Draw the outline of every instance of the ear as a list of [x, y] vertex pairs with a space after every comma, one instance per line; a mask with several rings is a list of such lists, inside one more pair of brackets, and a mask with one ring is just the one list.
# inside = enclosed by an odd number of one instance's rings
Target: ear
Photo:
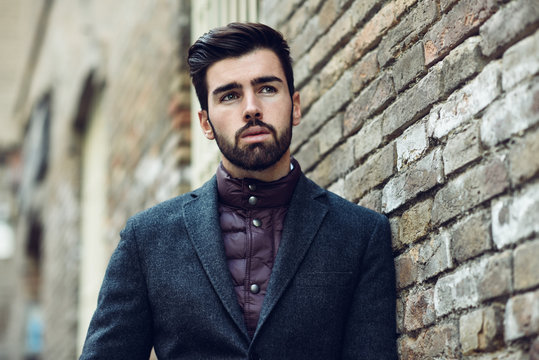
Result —
[[213, 130], [210, 124], [207, 110], [202, 110], [198, 111], [199, 122], [202, 130], [205, 137], [210, 140], [214, 140], [215, 136], [214, 138]]
[[301, 118], [301, 114], [300, 95], [297, 91], [293, 94], [292, 99], [292, 103], [293, 107], [292, 112], [292, 124], [295, 126], [299, 125]]

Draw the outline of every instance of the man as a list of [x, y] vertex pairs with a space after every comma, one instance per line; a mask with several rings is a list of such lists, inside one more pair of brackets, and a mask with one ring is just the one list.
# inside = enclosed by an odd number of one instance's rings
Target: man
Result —
[[188, 60], [193, 81], [201, 107], [199, 118], [204, 135], [211, 140], [215, 139], [222, 154], [222, 161], [215, 176], [201, 188], [158, 205], [131, 218], [122, 232], [119, 245], [112, 257], [101, 289], [97, 309], [91, 323], [81, 359], [148, 359], [152, 345], [159, 359], [396, 359], [394, 270], [388, 221], [385, 217], [349, 202], [319, 187], [305, 177], [289, 150], [293, 126], [300, 124], [300, 95], [294, 91], [292, 67], [288, 46], [279, 33], [265, 25], [235, 23], [206, 33], [190, 48]]

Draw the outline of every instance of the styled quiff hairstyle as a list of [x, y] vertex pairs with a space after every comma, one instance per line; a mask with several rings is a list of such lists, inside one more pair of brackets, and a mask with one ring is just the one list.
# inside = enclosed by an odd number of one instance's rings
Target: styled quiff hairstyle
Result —
[[208, 110], [208, 91], [206, 79], [207, 69], [213, 64], [223, 59], [240, 57], [258, 49], [268, 49], [273, 51], [279, 59], [285, 75], [291, 98], [294, 93], [294, 83], [291, 57], [289, 47], [282, 34], [266, 25], [258, 23], [231, 23], [226, 26], [215, 28], [203, 35], [190, 47], [187, 60], [190, 68], [190, 74], [202, 110]]

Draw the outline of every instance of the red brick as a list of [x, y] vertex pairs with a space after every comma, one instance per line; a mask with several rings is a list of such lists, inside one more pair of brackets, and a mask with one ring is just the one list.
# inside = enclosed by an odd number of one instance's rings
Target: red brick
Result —
[[473, 0], [461, 0], [446, 14], [442, 18], [439, 22], [434, 25], [424, 38], [425, 44], [425, 61], [426, 65], [430, 65], [437, 61], [444, 56], [453, 48], [463, 41], [471, 34], [479, 28], [498, 8], [498, 0], [485, 0], [481, 1]]
[[417, 281], [418, 271], [417, 261], [419, 254], [417, 248], [409, 251], [399, 256], [395, 259], [396, 279], [397, 289], [402, 289], [412, 284]]
[[354, 68], [352, 83], [352, 91], [355, 93], [359, 92], [361, 89], [373, 79], [375, 78], [379, 71], [379, 70], [376, 52], [371, 52], [362, 58]]
[[415, 339], [407, 336], [400, 337], [398, 344], [400, 357], [398, 359], [405, 360], [432, 359], [458, 359], [458, 329], [456, 325], [452, 323], [446, 323], [444, 324], [438, 324], [419, 333]]
[[433, 289], [427, 289], [429, 290], [421, 291], [407, 296], [404, 315], [404, 326], [407, 331], [413, 331], [431, 324], [435, 321], [436, 317], [434, 306], [434, 293]]
[[355, 37], [355, 58], [357, 59], [378, 43], [387, 30], [397, 22], [396, 13], [395, 3], [391, 2], [385, 6], [369, 21], [365, 25]]

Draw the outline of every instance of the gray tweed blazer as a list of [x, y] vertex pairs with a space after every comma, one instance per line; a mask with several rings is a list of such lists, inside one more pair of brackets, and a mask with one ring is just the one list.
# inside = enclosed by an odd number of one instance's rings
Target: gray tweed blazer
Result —
[[226, 262], [219, 224], [217, 190], [215, 176], [199, 189], [170, 200], [135, 215], [127, 223], [118, 246], [111, 258], [99, 296], [97, 308], [89, 328], [81, 359], [148, 359], [153, 345], [159, 359], [292, 359], [296, 360], [365, 359], [396, 359], [395, 300], [395, 276], [389, 225], [386, 217], [347, 201], [321, 188], [302, 175], [295, 190], [287, 215], [281, 242], [256, 331], [252, 339], [248, 336]]

